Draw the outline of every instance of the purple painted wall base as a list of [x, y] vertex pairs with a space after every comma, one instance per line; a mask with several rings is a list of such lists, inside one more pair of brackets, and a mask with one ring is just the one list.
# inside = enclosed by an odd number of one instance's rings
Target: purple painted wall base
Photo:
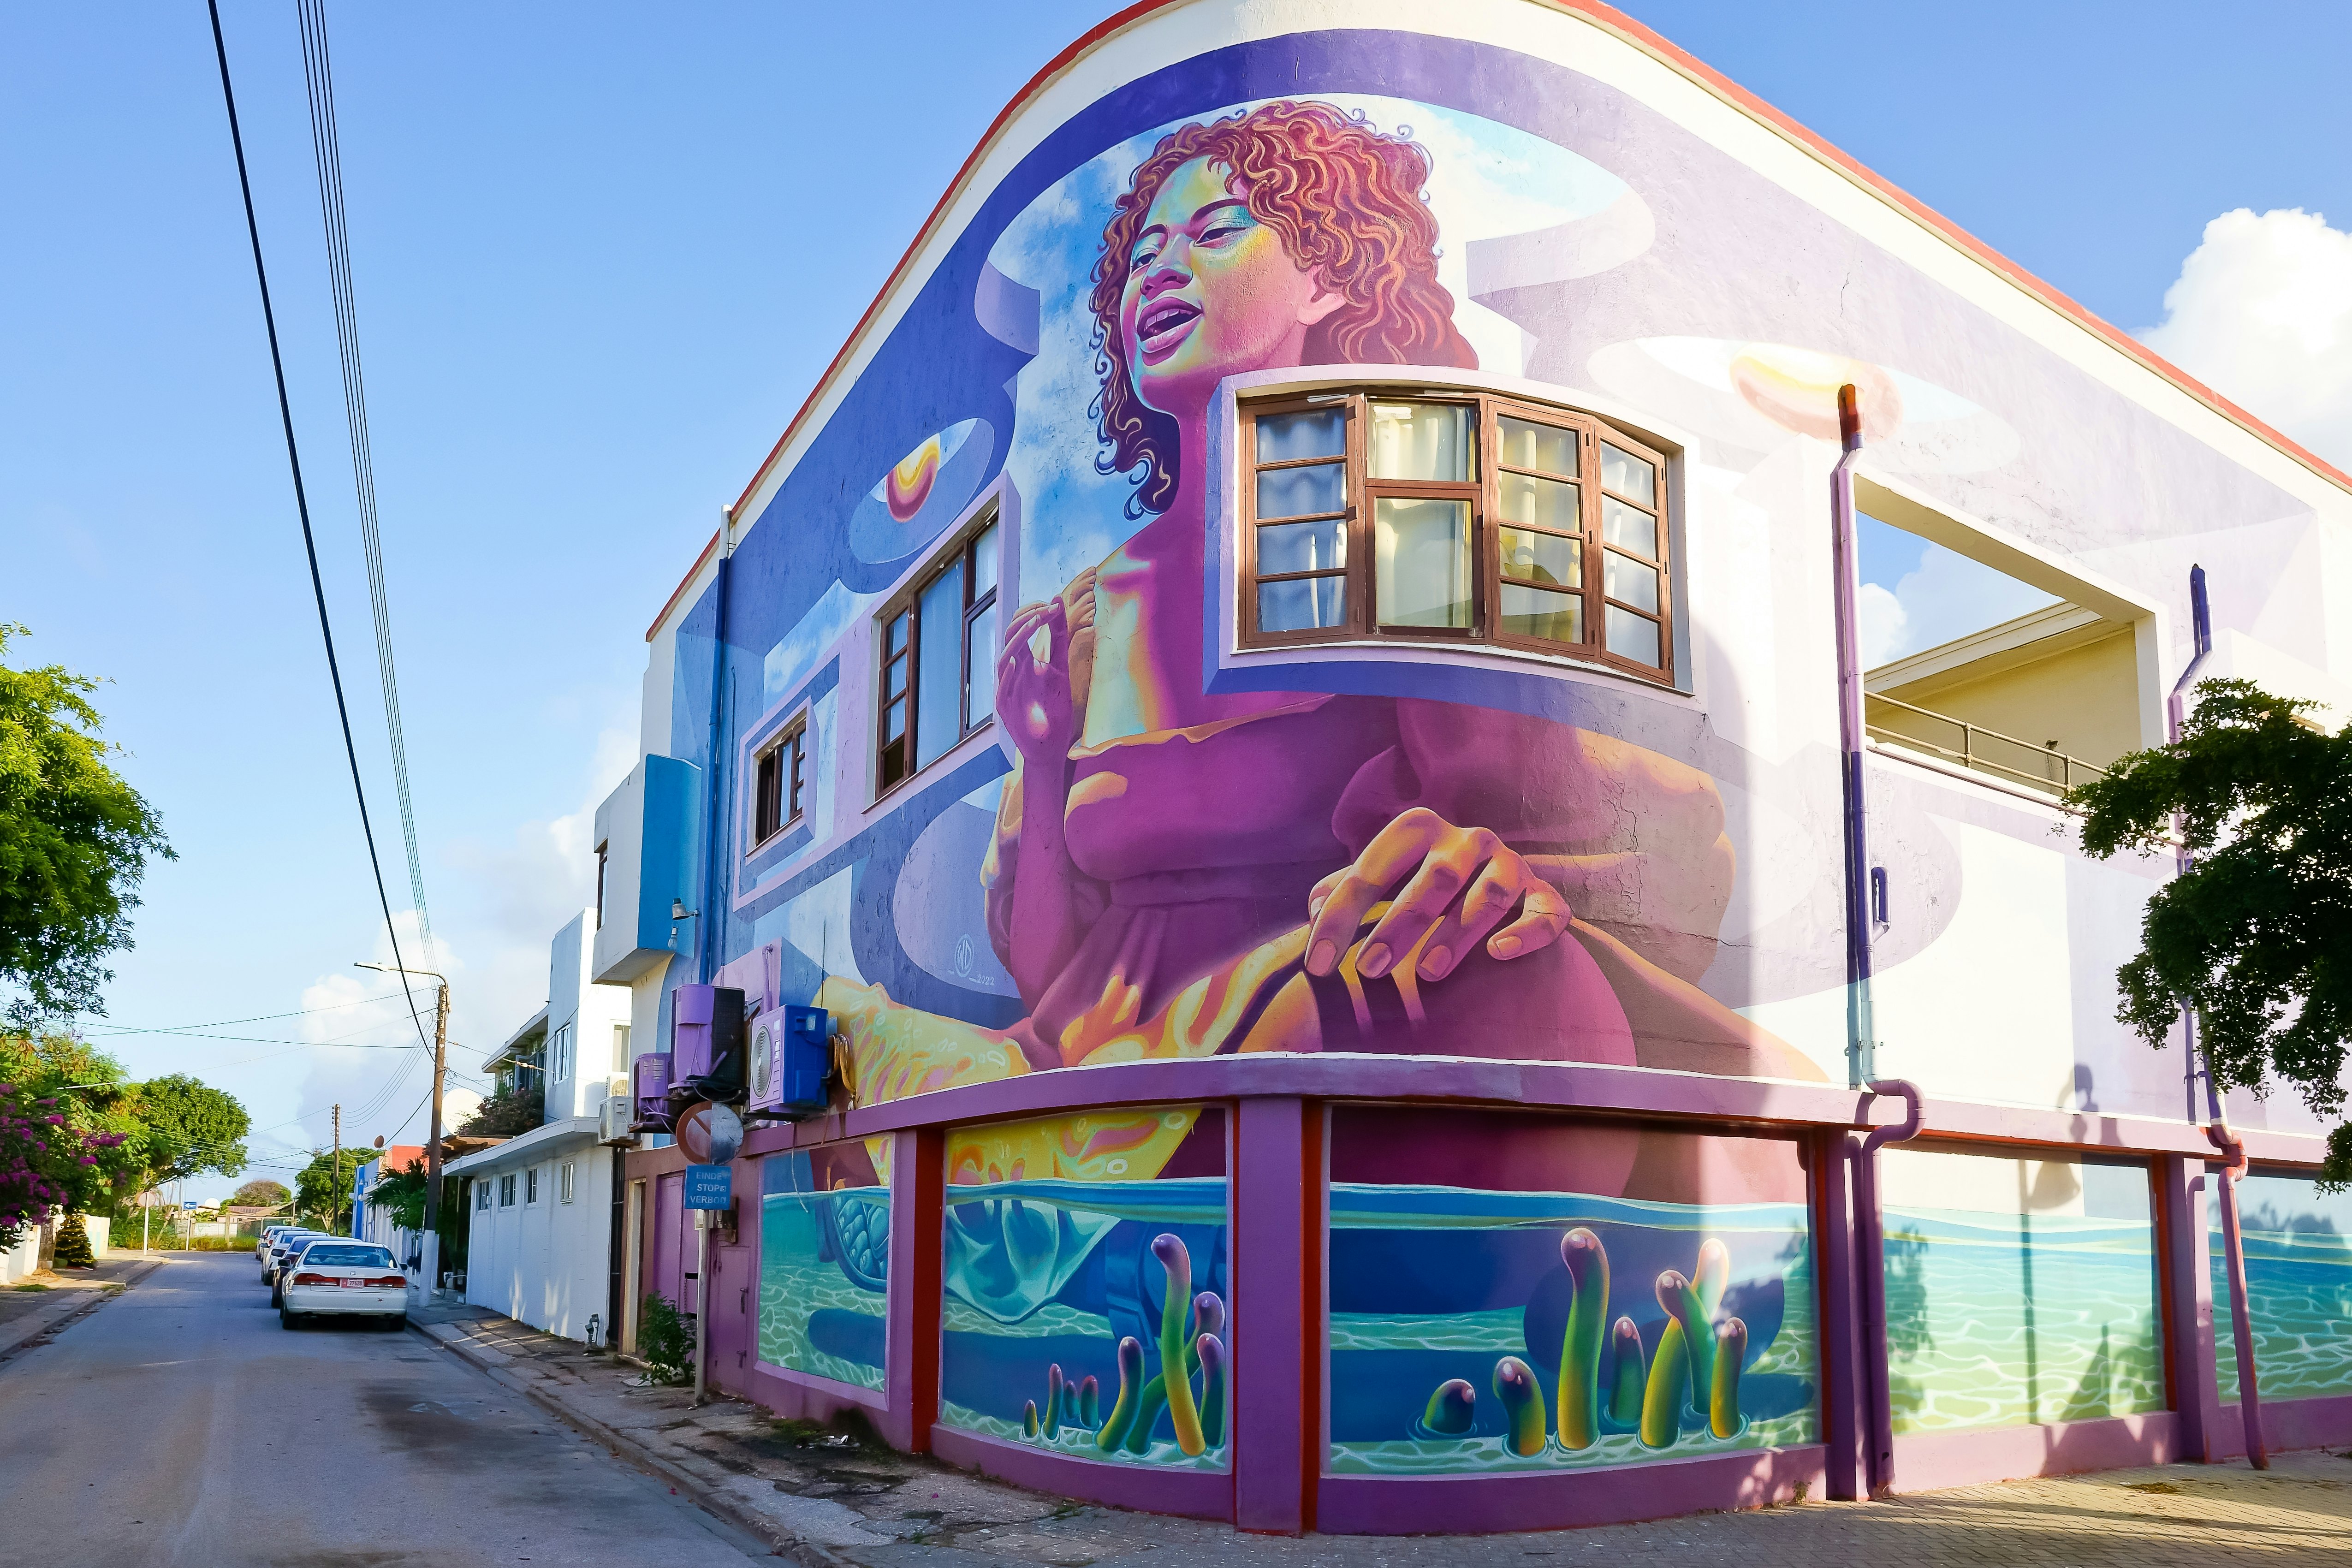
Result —
[[[2274, 1401], [2265, 1399], [2261, 1405], [2264, 1436], [2273, 1453], [2315, 1447], [2337, 1448], [2352, 1443], [2352, 1394]], [[2240, 1408], [2234, 1402], [2220, 1406], [2216, 1458], [2242, 1458], [2246, 1452]]]
[[2005, 1480], [2164, 1463], [2195, 1458], [2183, 1450], [2177, 1414], [2167, 1411], [2135, 1415], [2038, 1426], [1995, 1427], [1899, 1436], [1895, 1440], [1894, 1490], [1906, 1493]]
[[946, 1462], [1034, 1489], [1143, 1511], [1225, 1521], [1233, 1512], [1234, 1481], [1231, 1474], [1085, 1460], [936, 1425], [931, 1431], [931, 1450]]
[[884, 1394], [841, 1382], [756, 1363], [745, 1370], [711, 1382], [722, 1392], [769, 1408], [780, 1417], [829, 1423], [845, 1410], [859, 1410], [881, 1427], [888, 1413]]
[[1759, 1508], [1794, 1500], [1801, 1489], [1818, 1497], [1824, 1488], [1826, 1450], [1817, 1444], [1790, 1448], [1688, 1458], [1561, 1473], [1524, 1473], [1478, 1477], [1326, 1476], [1319, 1482], [1316, 1528], [1320, 1534], [1398, 1534], [1498, 1532], [1587, 1527], [1648, 1521], [1696, 1512]]

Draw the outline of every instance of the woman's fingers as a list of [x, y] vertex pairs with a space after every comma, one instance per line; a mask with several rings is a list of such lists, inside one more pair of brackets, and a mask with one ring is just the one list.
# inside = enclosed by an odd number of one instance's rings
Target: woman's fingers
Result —
[[1505, 848], [1487, 860], [1456, 906], [1431, 931], [1416, 963], [1416, 973], [1424, 983], [1444, 979], [1486, 936], [1507, 918], [1531, 887], [1541, 882], [1523, 858]]
[[1372, 979], [1386, 974], [1452, 908], [1490, 859], [1505, 848], [1490, 831], [1453, 829], [1431, 845], [1417, 871], [1392, 902], [1357, 955], [1358, 972]]
[[1490, 955], [1499, 960], [1510, 960], [1551, 945], [1568, 930], [1572, 915], [1565, 898], [1544, 880], [1530, 874], [1521, 915], [1489, 940], [1486, 945]]
[[1453, 831], [1444, 820], [1423, 807], [1404, 812], [1380, 831], [1348, 869], [1318, 884], [1320, 906], [1311, 898], [1306, 967], [1310, 975], [1327, 975], [1336, 969], [1340, 955], [1354, 942], [1356, 931], [1364, 915], [1404, 876], [1420, 865], [1443, 834]]

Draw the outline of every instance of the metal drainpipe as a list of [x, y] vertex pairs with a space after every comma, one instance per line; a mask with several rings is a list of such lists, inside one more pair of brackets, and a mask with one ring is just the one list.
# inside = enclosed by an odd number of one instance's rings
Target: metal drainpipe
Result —
[[1859, 1088], [1875, 1079], [1875, 1041], [1871, 994], [1872, 965], [1864, 760], [1866, 739], [1864, 678], [1859, 647], [1858, 612], [1859, 574], [1853, 467], [1862, 449], [1862, 426], [1856, 388], [1845, 384], [1837, 393], [1843, 453], [1832, 475], [1832, 531], [1843, 820], [1850, 1087]]
[[724, 837], [721, 813], [726, 759], [722, 755], [726, 713], [726, 688], [731, 556], [735, 542], [733, 509], [722, 508], [721, 551], [715, 572], [716, 619], [707, 761], [709, 780], [706, 822], [705, 883], [699, 903], [702, 916], [697, 926], [698, 983], [710, 984], [717, 966], [716, 954], [722, 933], [713, 932], [725, 895], [720, 884], [721, 847]]
[[[2255, 1469], [2268, 1469], [2269, 1463], [2261, 1415], [2236, 1184], [2248, 1169], [2243, 1144], [2230, 1131], [2209, 1060], [2203, 1071], [2208, 1137], [2223, 1158], [2218, 1182], [2244, 1440], [2250, 1462]], [[2210, 605], [2202, 565], [2191, 564], [2190, 591], [2195, 655], [2168, 696], [2168, 738], [2177, 743], [2184, 727], [2186, 696], [2211, 652]], [[2199, 1074], [2196, 1014], [2186, 1007], [2182, 1013], [2189, 1076], [2189, 1120], [2197, 1120], [2195, 1084]], [[2177, 873], [2186, 875], [2194, 866], [2194, 857], [2184, 845], [2177, 853]]]
[[1861, 1297], [1861, 1322], [1866, 1408], [1865, 1490], [1873, 1498], [1884, 1496], [1893, 1484], [1891, 1383], [1885, 1309], [1884, 1227], [1877, 1183], [1877, 1153], [1883, 1146], [1914, 1139], [1922, 1128], [1924, 1103], [1919, 1089], [1906, 1079], [1881, 1079], [1869, 1084], [1872, 1096], [1898, 1095], [1906, 1102], [1906, 1119], [1898, 1124], [1874, 1128], [1854, 1155], [1855, 1220], [1862, 1255], [1856, 1273]]

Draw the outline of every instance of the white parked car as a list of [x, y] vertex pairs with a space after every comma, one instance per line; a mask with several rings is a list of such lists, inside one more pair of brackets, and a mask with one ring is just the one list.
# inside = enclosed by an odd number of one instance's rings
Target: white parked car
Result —
[[299, 1228], [290, 1228], [280, 1233], [263, 1259], [262, 1269], [263, 1281], [273, 1286], [272, 1305], [278, 1305], [276, 1288], [287, 1264], [309, 1241], [324, 1238], [323, 1233]]
[[291, 1331], [310, 1318], [342, 1315], [376, 1317], [395, 1328], [405, 1326], [406, 1280], [388, 1249], [376, 1244], [331, 1237], [312, 1238], [285, 1267], [278, 1291], [282, 1326]]
[[255, 1258], [266, 1267], [270, 1250], [278, 1240], [289, 1233], [302, 1228], [291, 1222], [275, 1222], [266, 1226], [256, 1240]]

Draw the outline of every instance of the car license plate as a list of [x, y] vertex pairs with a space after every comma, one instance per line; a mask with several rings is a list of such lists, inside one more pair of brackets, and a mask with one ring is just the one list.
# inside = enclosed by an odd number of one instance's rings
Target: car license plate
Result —
[[347, 1289], [361, 1287], [362, 1281], [352, 1278], [343, 1278], [339, 1282], [340, 1287]]

